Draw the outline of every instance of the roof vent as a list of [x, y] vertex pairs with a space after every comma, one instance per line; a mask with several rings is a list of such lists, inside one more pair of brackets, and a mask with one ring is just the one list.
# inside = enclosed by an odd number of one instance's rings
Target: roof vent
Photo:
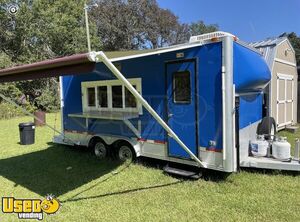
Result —
[[214, 40], [222, 37], [229, 36], [233, 37], [236, 41], [238, 38], [230, 33], [226, 32], [219, 31], [215, 32], [199, 35], [190, 37], [189, 43], [193, 43], [201, 41]]

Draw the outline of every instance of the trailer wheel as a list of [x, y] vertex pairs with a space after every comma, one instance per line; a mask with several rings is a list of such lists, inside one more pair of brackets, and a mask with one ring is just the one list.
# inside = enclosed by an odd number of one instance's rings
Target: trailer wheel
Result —
[[99, 141], [95, 143], [94, 148], [94, 152], [96, 156], [98, 159], [102, 159], [106, 158], [107, 154], [108, 153], [106, 144], [100, 141]]
[[118, 154], [117, 156], [120, 161], [122, 161], [126, 162], [126, 161], [130, 162], [134, 160], [135, 158], [135, 152], [134, 152], [132, 147], [130, 145], [124, 144], [120, 144], [120, 147], [118, 149]]

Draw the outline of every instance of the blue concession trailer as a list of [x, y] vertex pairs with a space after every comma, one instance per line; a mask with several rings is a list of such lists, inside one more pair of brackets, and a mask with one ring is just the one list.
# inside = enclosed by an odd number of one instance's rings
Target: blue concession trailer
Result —
[[256, 138], [257, 128], [263, 117], [263, 90], [271, 79], [270, 71], [265, 61], [259, 52], [243, 43], [231, 34], [223, 32], [217, 32], [191, 37], [189, 43], [153, 50], [149, 50], [122, 52], [94, 52], [88, 53], [88, 60], [95, 65], [88, 71], [60, 70], [62, 121], [62, 134], [53, 138], [55, 143], [70, 145], [79, 145], [93, 148], [95, 153], [100, 158], [104, 158], [112, 149], [121, 160], [141, 156], [164, 160], [170, 162], [227, 172], [235, 172], [240, 167], [251, 167], [290, 170], [300, 170], [300, 165], [298, 161], [283, 162], [270, 157], [253, 157], [249, 151], [250, 141]]

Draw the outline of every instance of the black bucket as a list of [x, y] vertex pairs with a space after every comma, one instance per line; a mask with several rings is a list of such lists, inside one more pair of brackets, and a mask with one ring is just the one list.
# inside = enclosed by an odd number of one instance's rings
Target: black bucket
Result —
[[20, 140], [20, 144], [23, 145], [27, 145], [34, 144], [35, 142], [35, 127], [34, 123], [30, 122], [28, 123], [21, 123], [19, 124]]

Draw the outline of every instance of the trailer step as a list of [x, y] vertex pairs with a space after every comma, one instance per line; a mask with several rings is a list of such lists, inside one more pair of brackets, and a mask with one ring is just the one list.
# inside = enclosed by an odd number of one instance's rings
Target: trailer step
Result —
[[187, 177], [193, 179], [199, 179], [201, 176], [202, 175], [198, 172], [190, 171], [177, 168], [171, 167], [167, 165], [163, 168], [164, 172], [168, 173], [169, 174], [185, 177]]

